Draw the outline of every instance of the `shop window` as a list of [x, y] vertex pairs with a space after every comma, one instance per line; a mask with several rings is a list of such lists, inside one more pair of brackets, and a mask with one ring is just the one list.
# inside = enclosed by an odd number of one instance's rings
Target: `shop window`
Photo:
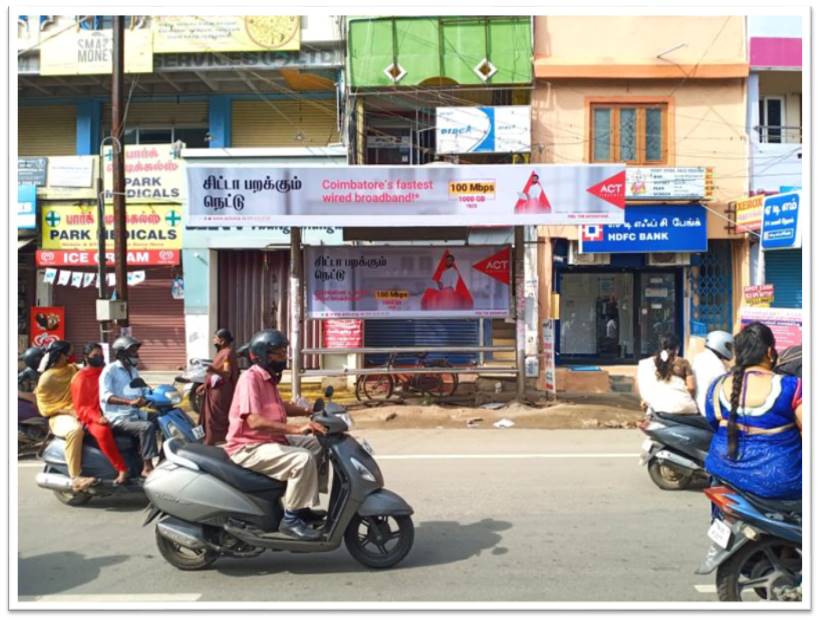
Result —
[[[169, 144], [180, 140], [185, 143], [187, 148], [208, 148], [208, 127], [189, 128], [169, 127], [164, 128], [158, 127], [147, 128], [137, 127], [126, 128], [123, 143], [127, 145]], [[104, 128], [105, 135], [110, 134], [110, 128]]]
[[591, 109], [591, 161], [596, 162], [624, 162], [632, 164], [666, 164], [668, 157], [668, 121], [667, 106], [663, 104], [647, 104], [643, 105], [629, 104], [594, 104]]

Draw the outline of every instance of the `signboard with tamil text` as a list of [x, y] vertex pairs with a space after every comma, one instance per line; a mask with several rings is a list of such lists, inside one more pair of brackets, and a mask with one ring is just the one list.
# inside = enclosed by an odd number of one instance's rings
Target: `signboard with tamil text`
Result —
[[763, 285], [749, 286], [744, 287], [744, 296], [746, 304], [753, 307], [770, 307], [774, 300], [774, 285], [770, 284]]
[[780, 352], [789, 347], [802, 344], [802, 309], [761, 308], [741, 307], [740, 312], [740, 317], [742, 328], [755, 321], [762, 322], [773, 331], [777, 348]]
[[755, 196], [736, 201], [735, 205], [736, 213], [736, 226], [738, 232], [759, 231], [762, 226], [763, 205], [765, 196], [760, 194]]
[[626, 197], [628, 201], [695, 200], [710, 200], [713, 187], [712, 176], [712, 169], [703, 167], [681, 168], [663, 168], [629, 167], [626, 173], [627, 182]]
[[[183, 160], [175, 157], [172, 145], [165, 144], [161, 145], [130, 145], [125, 147], [125, 174], [126, 200], [129, 205], [136, 203], [180, 203], [184, 202], [185, 178], [183, 168]], [[113, 202], [112, 149], [109, 145], [103, 150], [105, 199], [107, 203]]]
[[18, 157], [18, 184], [30, 184], [38, 187], [46, 185], [47, 177], [47, 170], [48, 158], [44, 157]]
[[801, 192], [790, 192], [792, 193], [779, 194], [765, 197], [763, 205], [763, 216], [761, 246], [763, 250], [778, 250], [802, 248], [802, 241], [801, 226], [799, 212], [801, 197]]
[[241, 51], [294, 50], [300, 49], [301, 20], [299, 16], [270, 15], [264, 16], [192, 15], [194, 16], [152, 16], [153, 40], [153, 51], [157, 54], [180, 52], [218, 52]]

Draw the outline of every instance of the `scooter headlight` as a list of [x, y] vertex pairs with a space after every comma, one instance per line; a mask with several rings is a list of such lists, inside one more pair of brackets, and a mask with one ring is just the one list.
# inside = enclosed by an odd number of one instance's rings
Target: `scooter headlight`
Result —
[[364, 465], [359, 461], [351, 456], [350, 461], [353, 466], [362, 478], [370, 482], [377, 483], [376, 479], [373, 473]]
[[174, 390], [175, 391], [169, 391], [165, 393], [165, 396], [172, 405], [178, 405], [182, 400], [182, 396], [178, 391]]

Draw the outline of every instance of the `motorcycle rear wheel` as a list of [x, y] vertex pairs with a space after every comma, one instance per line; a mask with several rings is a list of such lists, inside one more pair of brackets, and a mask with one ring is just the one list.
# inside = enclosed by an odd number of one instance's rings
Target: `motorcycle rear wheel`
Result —
[[389, 568], [397, 564], [409, 553], [414, 541], [414, 527], [411, 517], [407, 515], [403, 516], [384, 515], [369, 517], [355, 515], [345, 531], [345, 545], [352, 556], [358, 561], [369, 568], [382, 569]]
[[55, 497], [63, 504], [74, 507], [83, 505], [89, 502], [91, 498], [90, 494], [81, 492], [77, 493], [70, 491], [62, 491], [54, 490]]
[[719, 601], [736, 601], [760, 600], [779, 601], [777, 590], [801, 586], [801, 572], [802, 566], [801, 549], [786, 541], [773, 538], [764, 538], [748, 543], [717, 568], [716, 582]]
[[171, 541], [163, 536], [157, 528], [156, 533], [156, 540], [158, 549], [165, 560], [173, 566], [181, 570], [201, 570], [207, 568], [219, 557], [219, 553], [210, 549], [200, 550], [194, 550], [183, 547]]
[[672, 466], [662, 463], [655, 458], [648, 462], [648, 469], [649, 475], [654, 483], [660, 488], [664, 490], [682, 490], [688, 488], [694, 477], [693, 473], [683, 472]]

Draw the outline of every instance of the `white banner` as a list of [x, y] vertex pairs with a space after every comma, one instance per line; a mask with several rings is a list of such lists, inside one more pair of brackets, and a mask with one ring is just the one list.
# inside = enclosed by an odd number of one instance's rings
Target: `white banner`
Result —
[[309, 247], [305, 248], [306, 316], [313, 319], [342, 318], [507, 317], [509, 312], [510, 248], [497, 246], [438, 247]]
[[627, 169], [626, 197], [629, 201], [658, 200], [710, 200], [712, 187], [710, 169], [702, 167], [682, 168], [658, 168], [632, 167]]
[[590, 165], [544, 165], [416, 166], [272, 167], [216, 167], [188, 162], [187, 169], [189, 196], [187, 225], [191, 227], [242, 225], [313, 226], [481, 226], [616, 223], [624, 222], [625, 194], [625, 167], [620, 164]]
[[531, 148], [531, 107], [526, 105], [518, 106], [472, 107], [439, 107], [436, 111], [436, 152], [442, 154], [483, 153], [512, 153], [529, 152]]

